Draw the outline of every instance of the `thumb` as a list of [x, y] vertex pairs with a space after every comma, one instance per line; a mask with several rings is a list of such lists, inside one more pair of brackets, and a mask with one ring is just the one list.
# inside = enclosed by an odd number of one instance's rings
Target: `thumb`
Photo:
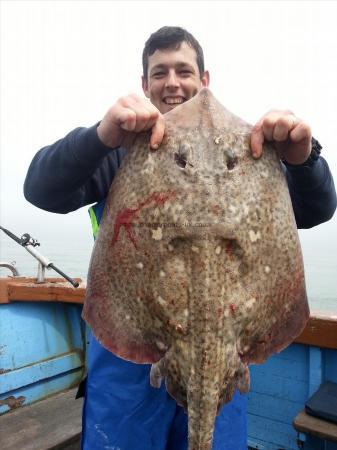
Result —
[[158, 148], [161, 144], [164, 136], [165, 130], [165, 121], [164, 117], [161, 113], [152, 128], [150, 141], [150, 145], [151, 149], [155, 150], [159, 149]]

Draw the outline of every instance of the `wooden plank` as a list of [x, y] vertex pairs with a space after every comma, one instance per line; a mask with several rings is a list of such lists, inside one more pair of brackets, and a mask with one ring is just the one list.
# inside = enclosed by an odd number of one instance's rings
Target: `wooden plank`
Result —
[[80, 279], [74, 279], [80, 283], [80, 287], [76, 288], [72, 287], [70, 283], [60, 278], [46, 278], [45, 283], [37, 283], [35, 278], [29, 278], [22, 277], [18, 278], [6, 278], [0, 280], [0, 303], [9, 303], [15, 301], [56, 301], [83, 304], [85, 293], [85, 283]]
[[24, 282], [28, 279], [25, 277], [14, 277], [16, 278], [11, 277], [8, 277], [4, 278], [0, 278], [0, 304], [3, 303], [9, 303], [8, 294], [8, 284], [12, 282], [13, 282], [14, 279], [17, 283]]
[[58, 375], [63, 375], [73, 370], [82, 368], [84, 364], [82, 351], [70, 351], [68, 354], [58, 355], [56, 357], [45, 360], [35, 362], [27, 366], [21, 367], [13, 370], [9, 370], [1, 374], [0, 375], [0, 394], [5, 394], [43, 380], [47, 380]]
[[325, 348], [337, 349], [337, 317], [319, 316], [311, 316], [308, 323], [301, 335], [296, 338], [294, 342], [302, 344], [311, 345], [320, 347]]
[[[277, 402], [288, 401], [297, 402], [303, 405], [303, 401], [307, 398], [308, 384], [304, 381], [300, 381], [286, 377], [281, 372], [278, 376], [274, 374], [269, 375], [268, 371], [262, 370], [258, 372], [257, 371], [251, 372], [251, 395], [256, 395], [263, 394], [273, 396], [276, 398]], [[286, 373], [287, 368], [285, 368], [284, 373]]]
[[76, 441], [79, 442], [81, 431], [81, 421], [82, 399], [75, 400], [76, 389], [73, 389], [53, 396], [29, 406], [17, 409], [0, 417], [1, 450], [47, 450], [65, 448], [70, 444]]
[[278, 450], [282, 449], [293, 450], [298, 450], [297, 439], [296, 432], [292, 426], [291, 421], [289, 423], [276, 421], [269, 418], [252, 414], [248, 410], [248, 441], [256, 441], [262, 443], [261, 447], [266, 450]]
[[248, 395], [248, 409], [249, 413], [255, 416], [260, 416], [275, 422], [279, 423], [286, 422], [290, 425], [292, 420], [295, 416], [298, 411], [303, 407], [303, 402], [295, 402], [287, 400], [283, 400], [276, 395], [267, 395], [262, 393], [258, 393], [250, 392]]
[[337, 442], [337, 424], [314, 417], [309, 415], [303, 409], [296, 417], [293, 422], [293, 426], [297, 431], [312, 435], [317, 436], [324, 439]]
[[[262, 372], [262, 376], [265, 375], [272, 376], [270, 375], [280, 376], [293, 380], [307, 383], [308, 377], [307, 370], [308, 372], [308, 364], [302, 361], [302, 357], [299, 361], [295, 359], [286, 361], [280, 358], [278, 354], [273, 354], [263, 365], [250, 365], [252, 376], [256, 376], [256, 374]], [[304, 353], [306, 353], [307, 349], [304, 349]]]

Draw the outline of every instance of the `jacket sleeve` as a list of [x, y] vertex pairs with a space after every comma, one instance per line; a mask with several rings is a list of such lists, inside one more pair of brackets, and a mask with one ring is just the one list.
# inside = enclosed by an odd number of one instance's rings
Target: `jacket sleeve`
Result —
[[293, 166], [288, 165], [284, 168], [291, 198], [296, 221], [298, 228], [310, 228], [327, 221], [333, 216], [336, 208], [336, 192], [332, 176], [327, 163], [321, 156], [310, 167], [305, 165]]
[[126, 151], [122, 148], [112, 149], [106, 146], [99, 140], [95, 126], [88, 128], [77, 128], [62, 139], [49, 146], [43, 148], [36, 154], [31, 163], [24, 184], [24, 194], [26, 199], [39, 208], [56, 213], [67, 213], [89, 204], [100, 201], [107, 196], [112, 180], [115, 175], [123, 157]]

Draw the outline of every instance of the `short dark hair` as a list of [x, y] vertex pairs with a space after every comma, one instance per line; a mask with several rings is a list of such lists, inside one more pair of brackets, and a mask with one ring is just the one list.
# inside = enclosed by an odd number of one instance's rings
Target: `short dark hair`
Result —
[[165, 26], [151, 34], [145, 44], [142, 56], [143, 72], [145, 80], [147, 80], [148, 74], [148, 59], [157, 49], [179, 49], [182, 42], [187, 42], [196, 52], [198, 69], [199, 67], [200, 79], [204, 74], [204, 58], [203, 51], [198, 41], [194, 37], [193, 35], [186, 30], [180, 27]]

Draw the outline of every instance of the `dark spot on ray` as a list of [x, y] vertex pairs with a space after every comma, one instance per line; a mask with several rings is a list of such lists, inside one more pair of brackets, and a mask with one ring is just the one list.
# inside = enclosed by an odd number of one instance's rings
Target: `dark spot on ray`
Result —
[[241, 261], [244, 256], [244, 251], [236, 239], [221, 239], [221, 244], [223, 248], [224, 248], [227, 255], [230, 259], [234, 259], [235, 258]]
[[181, 237], [177, 237], [173, 239], [172, 239], [169, 244], [172, 245], [173, 248], [177, 249], [185, 245], [189, 240], [186, 238]]
[[249, 272], [249, 268], [247, 264], [246, 263], [242, 262], [239, 267], [239, 272], [241, 276], [245, 276]]

